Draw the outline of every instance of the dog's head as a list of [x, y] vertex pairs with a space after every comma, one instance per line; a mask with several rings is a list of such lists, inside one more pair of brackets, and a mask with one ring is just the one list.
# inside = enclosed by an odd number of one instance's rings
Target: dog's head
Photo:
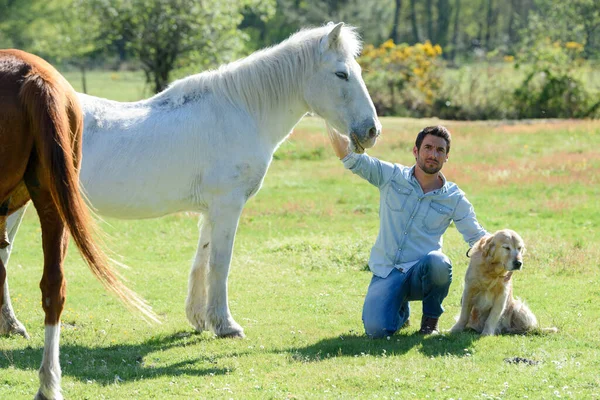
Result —
[[495, 263], [501, 264], [506, 271], [520, 270], [523, 265], [523, 256], [525, 253], [525, 247], [523, 239], [514, 231], [508, 229], [504, 229], [496, 232], [492, 235], [483, 238], [480, 245], [483, 257]]

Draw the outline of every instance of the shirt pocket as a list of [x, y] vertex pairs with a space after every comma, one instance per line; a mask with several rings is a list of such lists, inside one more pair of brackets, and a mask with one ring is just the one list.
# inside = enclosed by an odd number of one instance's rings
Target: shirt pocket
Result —
[[412, 188], [404, 186], [397, 182], [391, 181], [389, 189], [385, 199], [387, 207], [392, 211], [403, 211], [408, 201], [409, 197], [413, 190]]
[[424, 226], [426, 230], [430, 233], [441, 233], [449, 226], [451, 217], [452, 209], [449, 207], [438, 202], [432, 201], [426, 212], [424, 219]]

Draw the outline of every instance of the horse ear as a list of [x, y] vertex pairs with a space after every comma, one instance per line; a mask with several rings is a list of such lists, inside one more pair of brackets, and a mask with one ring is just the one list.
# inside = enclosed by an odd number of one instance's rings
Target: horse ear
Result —
[[[333, 28], [323, 40], [322, 44], [322, 48], [324, 51], [332, 48], [336, 48], [342, 27], [345, 25], [342, 21], [333, 27]], [[334, 23], [330, 23], [326, 25], [329, 26]]]

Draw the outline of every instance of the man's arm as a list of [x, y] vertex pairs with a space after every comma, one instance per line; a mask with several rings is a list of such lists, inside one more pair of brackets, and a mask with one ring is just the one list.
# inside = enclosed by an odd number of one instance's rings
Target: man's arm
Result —
[[455, 210], [454, 222], [456, 227], [463, 237], [463, 238], [469, 245], [471, 247], [480, 239], [489, 233], [481, 226], [477, 220], [473, 207], [463, 194]]
[[366, 154], [357, 154], [352, 151], [350, 140], [347, 136], [341, 134], [327, 124], [326, 125], [330, 140], [335, 153], [342, 161], [347, 169], [365, 179], [375, 186], [381, 187], [390, 180], [396, 171], [397, 167], [390, 163], [378, 160], [377, 158], [371, 157]]
[[329, 138], [333, 148], [336, 155], [341, 160], [345, 158], [351, 151], [350, 146], [350, 139], [346, 136], [341, 134], [331, 127], [326, 122], [326, 127], [328, 132]]

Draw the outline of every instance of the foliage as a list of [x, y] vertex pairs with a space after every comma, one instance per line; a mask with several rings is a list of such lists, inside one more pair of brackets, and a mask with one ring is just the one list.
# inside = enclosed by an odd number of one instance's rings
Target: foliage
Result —
[[380, 115], [398, 115], [403, 109], [413, 112], [418, 112], [431, 105], [434, 99], [434, 92], [440, 87], [440, 71], [441, 65], [439, 57], [443, 51], [439, 45], [433, 45], [429, 42], [412, 46], [404, 43], [397, 45], [390, 39], [377, 48], [372, 45], [366, 45], [358, 61], [363, 69], [364, 80], [369, 88], [376, 108]]
[[170, 81], [170, 74], [175, 68], [191, 64], [200, 69], [217, 65], [226, 61], [230, 61], [242, 52], [248, 36], [237, 29], [242, 19], [242, 12], [245, 7], [253, 7], [260, 12], [268, 10], [268, 0], [247, 0], [243, 1], [231, 0], [222, 1], [170, 0], [94, 0], [89, 2], [90, 6], [99, 16], [102, 28], [99, 36], [108, 38], [117, 45], [121, 44], [139, 60], [146, 77], [147, 82], [152, 84], [155, 92], [162, 91]]
[[[530, 47], [520, 54], [518, 60], [525, 64], [526, 77], [514, 93], [515, 106], [520, 118], [579, 118], [592, 116], [599, 104], [592, 106], [590, 94], [585, 89], [583, 82], [576, 77], [576, 67], [583, 61], [578, 58], [583, 50], [583, 46], [575, 42], [568, 42], [563, 44], [559, 42], [550, 42], [549, 37], [538, 42], [536, 46]], [[516, 63], [515, 67], [520, 68], [521, 63]]]

